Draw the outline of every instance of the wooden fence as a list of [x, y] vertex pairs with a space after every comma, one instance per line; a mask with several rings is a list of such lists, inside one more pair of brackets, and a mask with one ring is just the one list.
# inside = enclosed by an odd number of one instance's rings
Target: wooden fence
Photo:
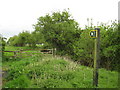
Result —
[[40, 54], [38, 53], [47, 54], [52, 54], [54, 57], [56, 54], [56, 49], [30, 49], [22, 50], [22, 49], [18, 51], [0, 51], [1, 52], [8, 52], [13, 53], [13, 56], [11, 57], [15, 57], [15, 58], [19, 56], [21, 56], [22, 58], [23, 54], [27, 54], [27, 56], [32, 56], [34, 54]]

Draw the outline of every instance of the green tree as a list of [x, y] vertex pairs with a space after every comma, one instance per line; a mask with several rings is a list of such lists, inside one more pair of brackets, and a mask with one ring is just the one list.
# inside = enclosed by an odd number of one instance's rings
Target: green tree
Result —
[[108, 69], [116, 69], [118, 68], [119, 56], [120, 50], [119, 52], [120, 48], [120, 34], [119, 27], [120, 29], [120, 24], [118, 24], [115, 22], [114, 22], [110, 25], [112, 26], [108, 25], [109, 26], [102, 25], [101, 30], [101, 65], [102, 67], [106, 67]]
[[52, 15], [47, 14], [46, 16], [42, 17], [39, 18], [37, 24], [36, 23], [35, 28], [38, 28], [35, 30], [37, 30], [44, 35], [44, 37], [45, 41], [49, 43], [49, 45], [55, 48], [57, 48], [58, 51], [62, 52], [62, 54], [66, 54], [65, 53], [69, 54], [73, 54], [73, 50], [72, 52], [73, 47], [72, 45], [76, 39], [77, 40], [79, 37], [80, 39], [80, 30], [77, 22], [73, 19], [72, 18], [68, 11], [64, 10], [66, 11], [60, 12], [53, 12]]
[[9, 45], [18, 46], [25, 46], [27, 43], [28, 45], [31, 44], [31, 39], [32, 41], [31, 36], [31, 35], [28, 31], [24, 31], [20, 33], [19, 34], [9, 38], [8, 43]]
[[94, 48], [94, 39], [92, 38], [90, 38], [89, 32], [90, 34], [90, 29], [88, 28], [84, 30], [82, 30], [81, 37], [79, 40], [75, 41], [74, 45], [74, 49], [73, 50], [75, 54], [73, 57], [74, 59], [75, 60], [79, 62], [84, 65], [91, 66], [93, 66], [93, 62]]
[[[4, 51], [5, 49], [6, 41], [5, 40], [6, 38], [1, 35], [0, 36], [0, 51]], [[3, 55], [4, 57], [4, 52], [0, 52], [0, 60], [1, 62]]]
[[9, 38], [9, 41], [8, 39], [7, 44], [13, 46], [17, 46], [18, 40], [18, 36], [16, 35], [14, 36]]
[[19, 33], [18, 38], [19, 42], [18, 43], [19, 46], [26, 46], [24, 45], [29, 44], [31, 35], [30, 34], [28, 31], [24, 31], [21, 33]]
[[5, 50], [5, 46], [6, 44], [5, 39], [7, 39], [1, 36], [0, 37], [0, 50], [3, 51]]

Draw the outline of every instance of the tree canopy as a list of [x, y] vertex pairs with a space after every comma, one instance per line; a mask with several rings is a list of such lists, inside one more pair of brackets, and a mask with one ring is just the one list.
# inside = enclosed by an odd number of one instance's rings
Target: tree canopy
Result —
[[[77, 61], [84, 65], [91, 66], [93, 66], [94, 46], [94, 39], [90, 38], [89, 34], [91, 29], [92, 30], [97, 26], [94, 26], [91, 22], [91, 26], [86, 26], [85, 29], [82, 30], [77, 22], [74, 20], [69, 12], [70, 11], [65, 10], [61, 12], [54, 12], [50, 15], [51, 14], [47, 14], [44, 16], [42, 16], [37, 19], [37, 23], [33, 25], [35, 30], [32, 32], [24, 31], [15, 36], [11, 37], [8, 41], [9, 45], [18, 46], [24, 46], [26, 45], [36, 47], [36, 44], [44, 44], [43, 47], [44, 48], [56, 48], [57, 50], [57, 54], [62, 55], [68, 55], [75, 61]], [[120, 24], [118, 24], [115, 20], [111, 25], [107, 25], [102, 23], [97, 27], [100, 28], [101, 37], [100, 38], [101, 42], [100, 43], [101, 45], [100, 52], [101, 62], [100, 60], [101, 67], [103, 67], [111, 69], [115, 69], [117, 66], [116, 64], [118, 63], [119, 57], [120, 41], [120, 32], [119, 30]], [[88, 22], [89, 24], [89, 19]]]

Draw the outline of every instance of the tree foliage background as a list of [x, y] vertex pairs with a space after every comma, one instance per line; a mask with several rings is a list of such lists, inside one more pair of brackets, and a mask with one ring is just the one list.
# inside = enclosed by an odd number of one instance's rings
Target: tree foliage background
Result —
[[[44, 16], [39, 17], [37, 23], [33, 25], [35, 30], [31, 33], [27, 31], [25, 31], [16, 36], [11, 37], [8, 41], [7, 43], [10, 45], [17, 46], [23, 46], [27, 45], [29, 46], [36, 47], [36, 44], [40, 44], [44, 43], [43, 48], [56, 48], [57, 50], [57, 54], [60, 55], [67, 55], [71, 57], [72, 59], [73, 60], [79, 62], [80, 64], [92, 67], [93, 65], [94, 47], [94, 39], [90, 38], [89, 34], [90, 30], [94, 29], [97, 26], [95, 26], [91, 24], [91, 26], [86, 26], [84, 30], [80, 28], [78, 23], [73, 19], [71, 14], [66, 10], [65, 10], [61, 12], [54, 12], [51, 14], [47, 14]], [[113, 21], [111, 25], [107, 25], [103, 23], [97, 27], [101, 29], [100, 33], [101, 33], [100, 41], [101, 39], [100, 45], [101, 43], [100, 54], [100, 58], [101, 56], [100, 63], [100, 67], [101, 67], [112, 70], [117, 70], [119, 58], [120, 42], [120, 33], [119, 28], [120, 30], [120, 24], [117, 23], [117, 21]]]

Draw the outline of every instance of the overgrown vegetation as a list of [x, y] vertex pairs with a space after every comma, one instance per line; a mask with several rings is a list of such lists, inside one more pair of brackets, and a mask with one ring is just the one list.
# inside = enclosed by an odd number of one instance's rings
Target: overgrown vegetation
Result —
[[[6, 42], [5, 41], [3, 37], [0, 37], [2, 46], [1, 49], [2, 51], [6, 50], [7, 51], [16, 51], [28, 49], [44, 49], [55, 48], [57, 49], [57, 53], [55, 53], [59, 56], [66, 56], [70, 57], [72, 61], [63, 60], [63, 59], [56, 57], [57, 58], [48, 55], [44, 56], [43, 54], [35, 54], [37, 53], [30, 55], [28, 54], [29, 57], [23, 57], [27, 55], [22, 53], [20, 57], [15, 58], [10, 56], [13, 56], [13, 53], [7, 52], [4, 53], [3, 60], [3, 68], [5, 73], [3, 83], [4, 81], [4, 88], [40, 88], [94, 88], [92, 85], [92, 73], [94, 50], [94, 39], [89, 37], [90, 30], [92, 30], [96, 28], [88, 19], [88, 23], [91, 23], [91, 26], [86, 26], [85, 29], [81, 29], [81, 28], [78, 23], [74, 20], [71, 14], [66, 10], [65, 10], [61, 12], [53, 12], [52, 14], [48, 14], [44, 16], [39, 17], [37, 23], [33, 25], [34, 27], [34, 31], [30, 33], [29, 31], [24, 31], [15, 36], [8, 38], [10, 39]], [[101, 67], [99, 74], [99, 84], [98, 88], [116, 88], [117, 86], [117, 73], [119, 60], [120, 46], [120, 24], [116, 23], [118, 22], [113, 20], [111, 25], [109, 25], [102, 23], [96, 27], [101, 29], [100, 30], [100, 69]], [[32, 52], [29, 50], [25, 51], [28, 52]]]
[[[3, 83], [3, 88], [94, 88], [92, 85], [92, 77], [93, 69], [88, 67], [79, 65], [71, 61], [60, 59], [62, 58], [54, 58], [50, 55], [42, 56], [44, 55], [38, 55], [40, 56], [35, 56], [24, 58], [18, 60], [6, 62], [3, 63], [3, 70], [7, 72], [2, 76], [4, 76]], [[117, 88], [117, 72], [113, 71], [107, 71], [104, 69], [100, 69], [99, 82], [99, 87], [97, 88]]]
[[5, 46], [6, 44], [5, 40], [6, 38], [1, 35], [0, 36], [0, 50], [3, 51], [5, 50]]
[[[90, 38], [89, 34], [90, 30], [92, 30], [97, 26], [92, 25], [92, 23], [91, 22], [91, 26], [86, 26], [85, 29], [82, 30], [79, 26], [79, 24], [75, 21], [67, 10], [62, 11], [64, 12], [53, 12], [50, 16], [50, 14], [45, 15], [38, 18], [38, 22], [34, 26], [35, 32], [34, 30], [31, 34], [27, 31], [25, 31], [21, 33], [17, 36], [12, 37], [8, 40], [8, 44], [10, 45], [17, 46], [23, 46], [27, 45], [29, 46], [36, 47], [37, 44], [41, 45], [41, 48], [56, 48], [57, 50], [57, 54], [62, 55], [68, 55], [75, 61], [79, 62], [83, 65], [89, 66], [92, 67], [93, 65], [93, 58], [94, 52], [93, 54], [94, 44], [94, 39]], [[100, 54], [101, 60], [100, 67], [103, 68], [103, 67], [110, 70], [117, 70], [118, 66], [119, 55], [120, 43], [120, 31], [118, 30], [119, 24], [117, 24], [117, 21], [113, 21], [111, 25], [107, 25], [103, 23], [101, 23], [98, 27], [101, 31], [100, 30], [101, 36], [101, 45]], [[88, 18], [88, 23], [90, 23], [89, 19]]]

